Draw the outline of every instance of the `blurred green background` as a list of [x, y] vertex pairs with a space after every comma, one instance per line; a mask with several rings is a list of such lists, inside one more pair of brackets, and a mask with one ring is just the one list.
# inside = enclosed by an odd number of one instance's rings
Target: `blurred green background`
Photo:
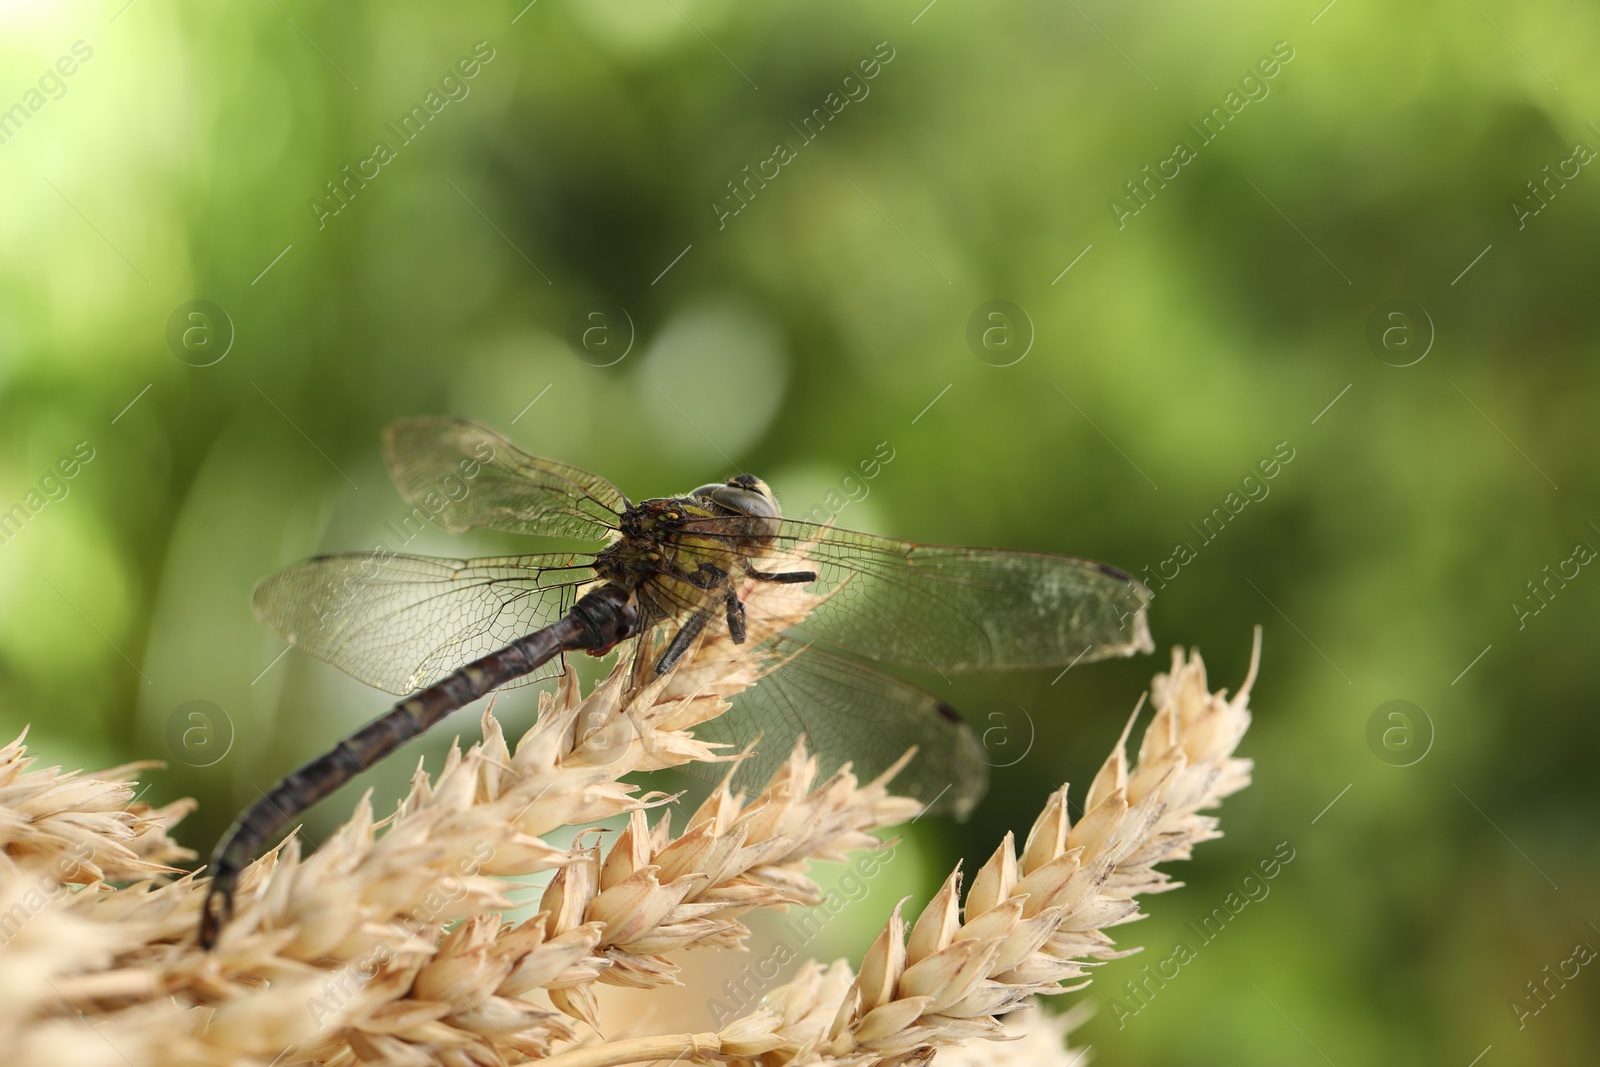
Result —
[[[1539, 1002], [1527, 990], [1586, 943], [1599, 946], [1595, 683], [1596, 526], [1596, 351], [1600, 8], [1574, 0], [1182, 5], [909, 2], [751, 6], [705, 0], [228, 6], [116, 1], [0, 9], [0, 726], [49, 761], [88, 767], [159, 757], [148, 799], [200, 798], [180, 837], [204, 853], [241, 804], [390, 701], [283, 646], [251, 618], [248, 593], [262, 575], [315, 551], [366, 549], [409, 510], [386, 482], [377, 434], [397, 414], [448, 411], [493, 425], [525, 447], [605, 474], [635, 498], [689, 488], [739, 465], [765, 474], [793, 514], [838, 510], [839, 524], [918, 539], [1064, 551], [1172, 575], [1177, 544], [1193, 549], [1151, 607], [1159, 656], [1041, 676], [961, 679], [957, 703], [1022, 754], [968, 824], [917, 825], [897, 880], [924, 894], [956, 858], [979, 861], [1063, 779], [1086, 785], [1171, 645], [1202, 647], [1218, 686], [1243, 679], [1253, 624], [1266, 627], [1256, 724], [1244, 745], [1257, 781], [1221, 811], [1225, 836], [1174, 872], [1189, 882], [1118, 939], [1148, 951], [1098, 970], [1099, 1014], [1080, 1032], [1101, 1064], [1581, 1063], [1600, 1046], [1600, 977], [1591, 966]], [[1169, 954], [1282, 841], [1295, 856], [1257, 901], [1141, 1007], [1123, 985]], [[434, 767], [452, 732], [476, 735], [475, 709], [363, 780], [392, 797], [423, 753]], [[879, 886], [827, 938], [826, 950], [858, 956], [893, 903]], [[507, 538], [427, 535], [413, 549], [443, 555], [532, 549]], [[606, 313], [616, 363], [568, 344], [570, 324]], [[220, 709], [218, 741], [184, 735], [195, 699]], [[352, 789], [314, 813], [313, 841], [348, 812]], [[1194, 527], [1262, 484], [1210, 541]], [[1293, 455], [1269, 482], [1242, 482], [1274, 450]], [[532, 715], [526, 690], [499, 704], [514, 729]], [[895, 457], [867, 482], [857, 468], [886, 442]], [[394, 130], [415, 106], [428, 119], [408, 142]], [[1389, 720], [1392, 699], [1425, 711]]]

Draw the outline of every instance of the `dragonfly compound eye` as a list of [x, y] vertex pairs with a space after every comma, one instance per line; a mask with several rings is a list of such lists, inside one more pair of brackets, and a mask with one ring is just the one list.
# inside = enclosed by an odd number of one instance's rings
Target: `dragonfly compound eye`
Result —
[[737, 513], [762, 518], [778, 518], [780, 513], [775, 499], [765, 484], [751, 477], [748, 484], [734, 484], [732, 480], [727, 484], [701, 486], [694, 491], [693, 496], [709, 500]]

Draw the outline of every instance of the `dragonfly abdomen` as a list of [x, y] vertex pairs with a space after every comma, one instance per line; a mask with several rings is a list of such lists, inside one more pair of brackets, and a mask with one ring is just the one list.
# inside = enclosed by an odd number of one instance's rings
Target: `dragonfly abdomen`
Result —
[[560, 620], [513, 642], [505, 648], [459, 668], [434, 685], [402, 701], [327, 752], [289, 774], [242, 815], [222, 841], [212, 859], [213, 878], [203, 907], [200, 941], [208, 949], [232, 912], [232, 893], [243, 867], [262, 845], [288, 828], [299, 815], [413, 738], [451, 714], [514, 679], [531, 673], [565, 651], [587, 650], [601, 653], [632, 633], [638, 620], [628, 591], [610, 583], [588, 593]]

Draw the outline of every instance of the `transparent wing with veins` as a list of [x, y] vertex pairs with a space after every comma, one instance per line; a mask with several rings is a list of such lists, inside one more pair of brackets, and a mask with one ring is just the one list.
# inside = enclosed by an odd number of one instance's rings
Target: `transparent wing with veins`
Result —
[[[732, 711], [694, 728], [697, 739], [727, 743], [735, 753], [754, 747], [735, 773], [734, 788], [758, 792], [789, 755], [797, 738], [803, 735], [824, 776], [849, 761], [860, 781], [874, 779], [914, 746], [916, 753], [891, 784], [892, 792], [922, 801], [930, 812], [964, 817], [985, 792], [990, 771], [986, 753], [977, 735], [953, 708], [924, 689], [865, 664], [778, 637], [762, 646], [782, 663], [753, 686], [732, 697]], [[716, 780], [726, 773], [726, 764], [703, 764], [690, 769], [695, 776]]]
[[[294, 565], [265, 579], [256, 587], [253, 602], [258, 617], [284, 640], [370, 685], [400, 695], [430, 686], [454, 670], [560, 619], [574, 604], [583, 584], [593, 580], [592, 557], [586, 554], [540, 554], [459, 561], [406, 555], [350, 554], [317, 557]], [[511, 685], [529, 684], [560, 673], [559, 659]]]
[[618, 520], [629, 505], [621, 491], [604, 479], [568, 465], [530, 455], [501, 436], [462, 418], [423, 416], [393, 421], [384, 431], [384, 447], [392, 478], [404, 496], [443, 528], [455, 533], [479, 526], [515, 533], [570, 538], [586, 541], [610, 541], [617, 537]]
[[[1048, 668], [1153, 650], [1144, 613], [1152, 594], [1133, 577], [1097, 561], [1046, 553], [912, 543], [794, 520], [777, 520], [767, 554], [800, 554], [819, 577], [807, 590], [828, 595], [799, 629], [812, 638], [880, 662], [941, 672]], [[730, 524], [723, 519], [696, 519], [688, 524], [695, 532], [714, 533]]]

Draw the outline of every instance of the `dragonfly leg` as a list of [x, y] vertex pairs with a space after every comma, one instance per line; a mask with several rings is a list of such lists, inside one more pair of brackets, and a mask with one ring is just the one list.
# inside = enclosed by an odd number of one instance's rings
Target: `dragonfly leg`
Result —
[[710, 617], [709, 611], [698, 611], [684, 621], [654, 665], [655, 674], [664, 674], [682, 656], [703, 629]]
[[685, 576], [687, 580], [700, 589], [710, 590], [725, 580], [728, 575], [727, 571], [713, 564], [706, 562], [701, 562], [695, 571]]
[[744, 564], [744, 570], [749, 576], [758, 580], [790, 584], [795, 584], [813, 582], [818, 578], [815, 571], [775, 572], [765, 572], [756, 568], [746, 560]]
[[743, 644], [747, 633], [745, 612], [743, 604], [739, 599], [735, 590], [731, 586], [726, 589], [724, 600], [727, 623], [730, 635], [735, 644]]

